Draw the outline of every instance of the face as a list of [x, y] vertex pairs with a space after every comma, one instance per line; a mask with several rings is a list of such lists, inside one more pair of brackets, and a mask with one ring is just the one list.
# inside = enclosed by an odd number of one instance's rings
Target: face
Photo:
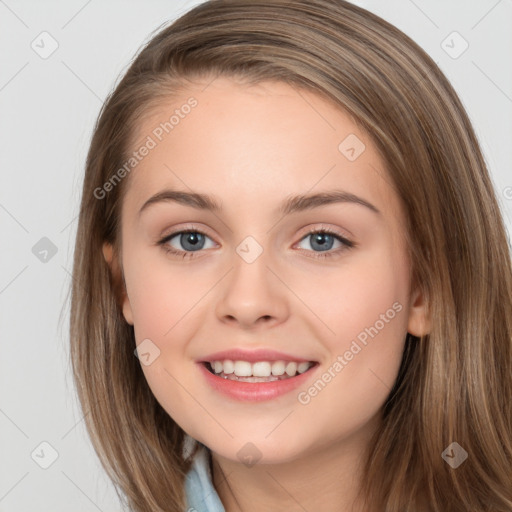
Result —
[[[221, 77], [207, 86], [207, 82], [195, 84], [145, 119], [138, 132], [139, 147], [150, 139], [155, 143], [130, 173], [122, 208], [122, 263], [127, 291], [121, 303], [126, 321], [133, 325], [145, 377], [158, 402], [185, 431], [223, 457], [239, 461], [242, 446], [256, 448], [262, 462], [290, 461], [325, 446], [343, 442], [374, 425], [397, 376], [407, 331], [418, 336], [426, 331], [422, 294], [410, 288], [410, 268], [404, 238], [404, 215], [384, 164], [371, 140], [345, 112], [313, 93], [274, 81], [251, 86]], [[282, 352], [294, 359], [315, 362], [307, 372], [281, 382], [301, 381], [271, 398], [257, 393], [245, 398], [217, 390], [210, 381], [224, 379], [205, 372], [203, 362], [213, 353], [233, 349], [251, 352], [260, 349]], [[215, 210], [169, 198], [145, 204], [150, 198], [166, 190], [209, 195], [219, 208]], [[344, 200], [295, 202], [295, 208], [283, 209], [291, 197], [335, 193]], [[161, 126], [177, 108], [179, 119], [167, 133]], [[104, 257], [111, 262], [111, 247], [104, 245]], [[283, 390], [282, 384], [262, 383], [257, 388], [268, 385]], [[190, 108], [183, 107], [192, 96], [196, 104]]]

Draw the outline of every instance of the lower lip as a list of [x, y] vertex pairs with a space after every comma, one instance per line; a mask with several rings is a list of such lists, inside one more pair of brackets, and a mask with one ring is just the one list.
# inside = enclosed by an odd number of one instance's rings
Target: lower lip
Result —
[[206, 367], [204, 363], [198, 363], [201, 371], [210, 385], [217, 391], [232, 398], [244, 401], [259, 401], [270, 400], [290, 392], [306, 382], [311, 376], [319, 365], [317, 363], [305, 372], [290, 378], [269, 382], [259, 382], [255, 383], [231, 380], [220, 377], [210, 372]]

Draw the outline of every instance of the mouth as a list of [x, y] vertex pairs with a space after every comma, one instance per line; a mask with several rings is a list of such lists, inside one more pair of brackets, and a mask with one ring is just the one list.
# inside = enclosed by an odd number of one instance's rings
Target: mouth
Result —
[[320, 364], [316, 361], [302, 362], [298, 363], [291, 361], [263, 361], [254, 363], [250, 363], [246, 361], [227, 361], [205, 361], [201, 362], [208, 372], [217, 377], [227, 380], [242, 382], [259, 383], [289, 380], [306, 373], [310, 371]]
[[320, 363], [316, 361], [308, 361], [304, 359], [298, 361], [282, 360], [255, 360], [251, 362], [244, 360], [221, 359], [210, 361], [196, 361], [198, 367], [205, 380], [203, 382], [214, 392], [239, 402], [252, 403], [272, 400], [282, 396], [284, 400], [292, 398], [292, 392], [301, 386], [305, 386], [314, 379], [320, 368]]

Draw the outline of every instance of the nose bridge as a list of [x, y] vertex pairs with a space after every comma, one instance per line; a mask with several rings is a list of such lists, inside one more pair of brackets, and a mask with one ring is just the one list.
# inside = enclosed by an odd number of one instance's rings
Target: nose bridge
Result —
[[235, 253], [232, 259], [232, 269], [226, 279], [223, 291], [217, 305], [217, 314], [221, 319], [230, 318], [247, 325], [257, 322], [262, 317], [282, 320], [287, 311], [285, 292], [283, 286], [270, 269], [273, 265], [269, 260], [270, 251], [261, 244], [254, 236], [248, 235], [235, 248]]

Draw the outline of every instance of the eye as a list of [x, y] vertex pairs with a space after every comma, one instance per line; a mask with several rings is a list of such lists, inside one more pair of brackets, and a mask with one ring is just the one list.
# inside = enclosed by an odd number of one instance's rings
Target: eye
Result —
[[[301, 242], [305, 240], [308, 241], [310, 246], [316, 254], [312, 257], [318, 258], [322, 258], [336, 256], [340, 253], [355, 246], [355, 244], [338, 233], [327, 228], [323, 228], [321, 229], [308, 232], [301, 240]], [[336, 241], [339, 245], [337, 250], [331, 251]]]
[[[212, 240], [204, 233], [196, 229], [185, 229], [187, 230], [178, 231], [167, 236], [158, 242], [163, 247], [165, 251], [172, 254], [181, 256], [184, 258], [193, 256], [193, 253], [205, 248], [205, 243], [206, 239]], [[179, 248], [177, 249], [169, 243], [174, 239], [176, 239], [175, 243], [182, 246], [183, 250]]]
[[[213, 242], [213, 248], [215, 244], [208, 235], [198, 229], [188, 228], [188, 229], [177, 231], [168, 235], [158, 242], [167, 253], [186, 258], [194, 257], [194, 252], [199, 252], [203, 249], [212, 247], [205, 247], [207, 239]], [[306, 251], [316, 253], [313, 258], [322, 258], [336, 256], [345, 251], [357, 245], [340, 234], [328, 228], [322, 228], [310, 231], [301, 239], [299, 243], [309, 239], [309, 244], [312, 248], [312, 251], [308, 249], [301, 249]], [[175, 238], [176, 240], [172, 243], [180, 245], [183, 249], [174, 247], [171, 243]], [[336, 241], [339, 245], [336, 250], [332, 250], [333, 246]]]

